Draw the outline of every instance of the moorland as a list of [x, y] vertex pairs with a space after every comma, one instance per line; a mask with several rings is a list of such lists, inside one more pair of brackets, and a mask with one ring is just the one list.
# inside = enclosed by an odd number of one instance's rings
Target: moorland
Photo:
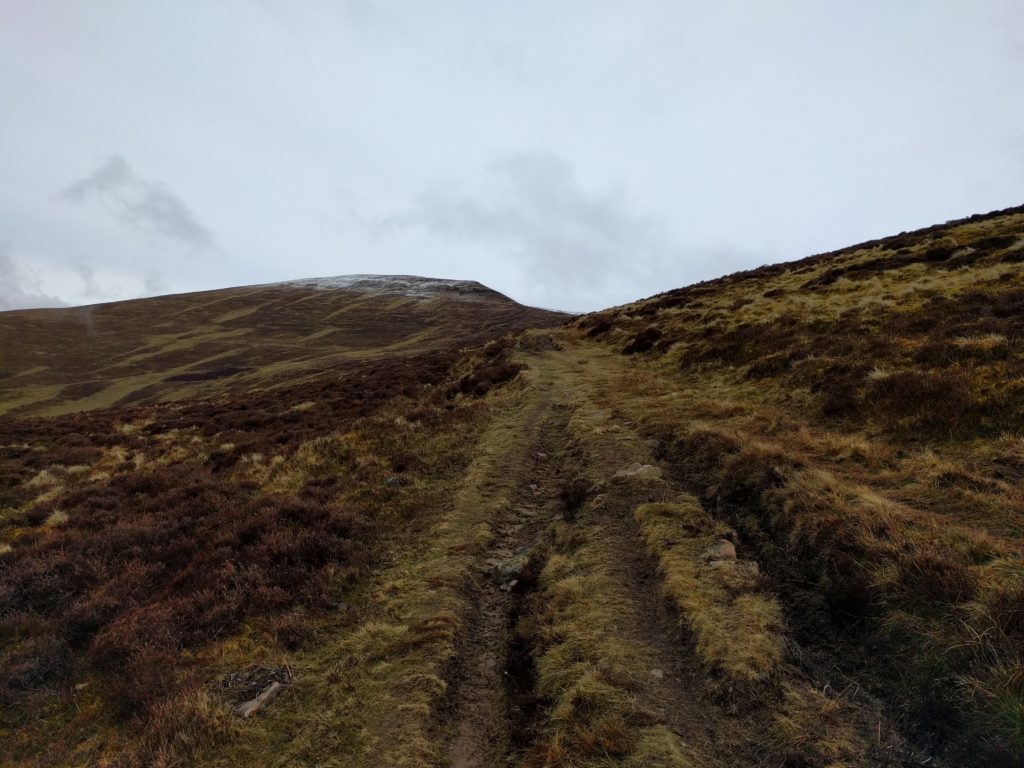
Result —
[[[526, 308], [478, 284], [404, 277], [303, 281], [69, 309], [0, 312], [0, 765], [55, 765], [720, 766], [1014, 766], [1024, 750], [1024, 207], [993, 212], [713, 280], [580, 317]], [[236, 709], [276, 684], [282, 693], [251, 718]]]

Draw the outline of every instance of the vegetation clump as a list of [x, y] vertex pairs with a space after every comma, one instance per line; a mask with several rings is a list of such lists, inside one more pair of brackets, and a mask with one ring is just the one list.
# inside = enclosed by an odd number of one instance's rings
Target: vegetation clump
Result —
[[670, 503], [650, 503], [637, 506], [635, 513], [645, 544], [657, 559], [664, 578], [664, 589], [695, 636], [697, 653], [708, 667], [724, 676], [730, 685], [744, 686], [768, 681], [783, 659], [782, 614], [776, 601], [764, 592], [765, 582], [755, 562], [736, 559], [734, 545], [723, 537], [732, 535], [730, 531], [709, 517], [695, 498], [689, 497]]

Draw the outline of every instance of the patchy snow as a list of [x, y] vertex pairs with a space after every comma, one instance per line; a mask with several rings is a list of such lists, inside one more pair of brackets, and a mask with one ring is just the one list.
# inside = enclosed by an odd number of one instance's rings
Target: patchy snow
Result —
[[476, 281], [440, 279], [405, 275], [390, 275], [357, 274], [340, 276], [303, 279], [283, 282], [278, 285], [321, 290], [344, 289], [373, 294], [403, 295], [413, 297], [428, 298], [447, 293], [458, 293], [462, 298], [473, 299], [494, 298], [497, 294]]

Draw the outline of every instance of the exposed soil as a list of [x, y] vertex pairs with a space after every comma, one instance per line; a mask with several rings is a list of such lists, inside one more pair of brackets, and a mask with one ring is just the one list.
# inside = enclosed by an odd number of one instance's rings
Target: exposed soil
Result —
[[549, 388], [545, 387], [518, 427], [531, 437], [520, 444], [524, 447], [504, 469], [517, 473], [508, 515], [493, 524], [494, 538], [469, 587], [473, 606], [466, 625], [469, 631], [459, 642], [459, 658], [453, 677], [450, 710], [456, 729], [448, 751], [452, 768], [480, 768], [507, 764], [510, 754], [527, 742], [533, 707], [529, 688], [533, 680], [527, 649], [515, 646], [512, 629], [521, 612], [524, 599], [533, 586], [536, 572], [535, 546], [556, 512], [565, 436], [565, 416], [551, 407]]

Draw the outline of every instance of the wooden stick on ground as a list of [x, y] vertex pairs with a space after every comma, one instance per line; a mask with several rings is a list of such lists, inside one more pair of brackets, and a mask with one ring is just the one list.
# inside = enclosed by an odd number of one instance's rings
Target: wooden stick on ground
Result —
[[246, 719], [257, 713], [268, 705], [277, 697], [284, 687], [281, 683], [275, 681], [260, 693], [257, 697], [238, 706], [235, 711], [239, 716]]

